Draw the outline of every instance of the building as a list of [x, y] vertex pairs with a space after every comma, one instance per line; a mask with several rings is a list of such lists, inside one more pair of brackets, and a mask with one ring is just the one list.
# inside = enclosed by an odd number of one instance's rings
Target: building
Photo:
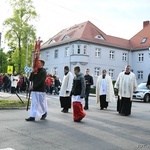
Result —
[[115, 81], [118, 75], [124, 68], [128, 64], [130, 64], [132, 69], [135, 74], [137, 78], [138, 83], [142, 82], [147, 80], [147, 77], [150, 72], [150, 40], [150, 22], [148, 21], [143, 22], [143, 29], [129, 40], [117, 37], [111, 36], [106, 34], [93, 24], [89, 21], [72, 26], [71, 28], [64, 29], [57, 34], [51, 38], [41, 46], [41, 59], [45, 59], [45, 65], [47, 72], [57, 75], [62, 79], [64, 74], [63, 69], [66, 64], [70, 67], [71, 72], [73, 72], [73, 68], [78, 65], [81, 67], [81, 72], [85, 73], [84, 72], [86, 68], [90, 68], [90, 73], [94, 79], [94, 83], [96, 83], [97, 77], [103, 69], [106, 69], [108, 74], [113, 78], [111, 79]]

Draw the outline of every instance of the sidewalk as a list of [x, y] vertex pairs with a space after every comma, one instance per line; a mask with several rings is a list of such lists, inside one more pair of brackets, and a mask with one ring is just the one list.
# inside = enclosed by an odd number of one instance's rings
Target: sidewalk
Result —
[[15, 94], [4, 92], [0, 92], [0, 100], [15, 100], [19, 99], [19, 97], [23, 100], [27, 100], [25, 99], [27, 98], [19, 95], [19, 96], [18, 98], [17, 94], [13, 93]]

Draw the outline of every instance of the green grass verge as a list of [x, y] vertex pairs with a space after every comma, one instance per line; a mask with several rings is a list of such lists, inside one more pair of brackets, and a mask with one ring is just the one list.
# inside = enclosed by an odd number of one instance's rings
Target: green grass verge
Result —
[[0, 108], [22, 108], [27, 106], [27, 101], [22, 101], [25, 103], [23, 103], [19, 100], [0, 100]]

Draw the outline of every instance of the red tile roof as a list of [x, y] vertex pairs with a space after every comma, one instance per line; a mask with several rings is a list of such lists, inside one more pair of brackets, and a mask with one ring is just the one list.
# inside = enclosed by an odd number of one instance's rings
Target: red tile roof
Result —
[[[89, 21], [85, 22], [78, 24], [66, 29], [64, 29], [56, 35], [51, 38], [46, 42], [42, 45], [41, 49], [45, 49], [46, 48], [63, 44], [74, 41], [80, 40], [88, 42], [96, 43], [97, 44], [104, 45], [112, 47], [117, 47], [119, 48], [132, 50], [133, 49], [141, 49], [150, 46], [150, 24], [146, 22], [145, 26], [142, 30], [129, 40], [121, 38], [108, 35], [107, 35], [97, 27]], [[146, 42], [141, 44], [141, 42], [144, 37], [148, 38], [147, 39]], [[99, 35], [100, 38], [94, 38]]]

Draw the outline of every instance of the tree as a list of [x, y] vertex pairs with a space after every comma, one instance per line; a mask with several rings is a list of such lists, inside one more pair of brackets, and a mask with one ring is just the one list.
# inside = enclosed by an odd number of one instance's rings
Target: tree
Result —
[[6, 55], [3, 51], [3, 49], [0, 49], [0, 73], [6, 73], [7, 69], [7, 56]]
[[33, 4], [32, 0], [11, 0], [10, 3], [13, 9], [13, 15], [11, 18], [7, 18], [4, 22], [3, 24], [9, 29], [6, 31], [5, 38], [8, 42], [8, 46], [11, 48], [13, 47], [15, 48], [13, 51], [11, 58], [12, 63], [14, 63], [15, 68], [17, 72], [23, 72], [24, 68], [26, 62], [29, 62], [28, 66], [29, 64], [30, 66], [31, 61], [27, 61], [25, 60], [26, 58], [26, 51], [27, 47], [32, 49], [28, 49], [29, 51], [28, 56], [30, 56], [30, 57], [27, 57], [28, 59], [31, 58], [31, 53], [32, 53], [33, 48], [32, 48], [37, 35], [35, 34], [36, 30], [34, 26], [30, 24], [32, 20], [36, 19], [37, 15], [37, 14], [35, 11], [35, 9], [32, 4]]

